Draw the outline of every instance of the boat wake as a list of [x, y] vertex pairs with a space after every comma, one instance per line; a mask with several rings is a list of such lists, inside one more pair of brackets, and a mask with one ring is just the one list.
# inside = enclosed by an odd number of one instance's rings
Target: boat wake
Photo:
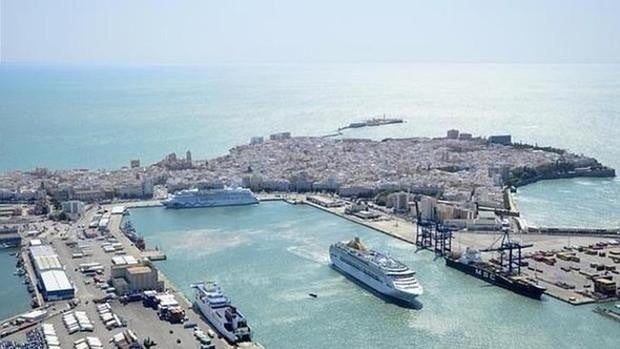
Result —
[[[222, 234], [218, 231], [206, 230], [196, 230], [183, 233], [183, 239], [176, 239], [174, 244], [170, 245], [175, 252], [186, 253], [198, 257], [216, 253], [227, 249], [234, 248], [249, 243], [250, 241], [249, 237], [245, 234]], [[198, 251], [196, 246], [202, 246]]]
[[291, 246], [287, 248], [287, 251], [299, 257], [310, 261], [316, 263], [323, 265], [330, 265], [329, 257], [328, 253], [322, 252], [318, 250], [310, 249], [309, 246]]

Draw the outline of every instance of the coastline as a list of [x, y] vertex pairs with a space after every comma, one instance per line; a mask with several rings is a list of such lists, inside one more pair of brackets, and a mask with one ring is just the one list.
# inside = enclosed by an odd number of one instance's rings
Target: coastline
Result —
[[[333, 215], [345, 220], [415, 246], [416, 224], [390, 214], [382, 214], [382, 218], [368, 221], [346, 214], [343, 207], [325, 207], [306, 200], [306, 195], [299, 193], [282, 195], [268, 194], [259, 194], [260, 202], [280, 202], [292, 205], [305, 205]], [[573, 305], [581, 305], [593, 303], [595, 300], [587, 296], [580, 295], [557, 286], [554, 282], [540, 276], [536, 273], [525, 271], [525, 274], [545, 283], [547, 287], [546, 294], [560, 301]], [[551, 234], [543, 231], [525, 230], [516, 233], [519, 238], [538, 243], [537, 249], [561, 250], [561, 246], [565, 244], [562, 232]], [[479, 249], [488, 247], [487, 243], [492, 243], [496, 235], [485, 232], [466, 232], [462, 231], [455, 235], [457, 240], [465, 240], [468, 246], [474, 247]], [[602, 238], [617, 236], [611, 234], [593, 233], [573, 234], [569, 232], [565, 235], [574, 235], [574, 240], [589, 244], [597, 243]], [[134, 207], [153, 207], [138, 201]]]

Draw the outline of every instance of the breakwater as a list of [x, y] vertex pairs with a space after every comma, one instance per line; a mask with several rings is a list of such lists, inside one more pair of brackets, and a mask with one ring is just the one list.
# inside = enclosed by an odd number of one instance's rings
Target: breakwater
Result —
[[532, 233], [548, 235], [573, 235], [577, 236], [581, 235], [586, 236], [591, 236], [593, 235], [607, 237], [620, 237], [620, 228], [582, 228], [574, 227], [576, 228], [566, 227], [528, 227], [527, 230], [528, 233]]
[[598, 164], [590, 167], [577, 168], [574, 163], [554, 163], [556, 164], [545, 165], [533, 168], [529, 167], [520, 167], [512, 170], [510, 177], [506, 184], [510, 186], [519, 187], [534, 183], [541, 180], [566, 179], [584, 177], [607, 178], [612, 178], [616, 176], [615, 169]]

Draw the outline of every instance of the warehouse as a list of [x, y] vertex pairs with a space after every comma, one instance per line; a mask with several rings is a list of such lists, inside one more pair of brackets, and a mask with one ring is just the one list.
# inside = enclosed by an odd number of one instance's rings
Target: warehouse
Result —
[[39, 276], [41, 291], [45, 300], [50, 301], [69, 299], [74, 298], [74, 289], [66, 274], [63, 270], [47, 270], [41, 272]]
[[29, 248], [29, 253], [38, 281], [38, 287], [46, 301], [50, 301], [66, 299], [70, 299], [74, 297], [75, 290], [64, 270], [56, 253], [50, 245], [34, 245]]
[[158, 272], [152, 264], [146, 261], [138, 264], [116, 264], [111, 267], [111, 283], [118, 293], [118, 294], [122, 295], [145, 290], [156, 290], [160, 291], [164, 289], [164, 282], [158, 279]]

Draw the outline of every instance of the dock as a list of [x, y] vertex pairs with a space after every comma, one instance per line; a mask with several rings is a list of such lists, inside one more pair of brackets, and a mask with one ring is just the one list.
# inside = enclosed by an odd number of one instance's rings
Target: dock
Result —
[[585, 228], [557, 227], [539, 227], [527, 226], [527, 232], [532, 234], [555, 235], [564, 235], [577, 236], [581, 235], [586, 236], [596, 236], [614, 238], [620, 238], [620, 228]]
[[[47, 312], [35, 321], [14, 326], [9, 324], [4, 329], [5, 336], [2, 341], [24, 342], [27, 330], [40, 329], [43, 323], [54, 325], [60, 347], [72, 348], [75, 341], [87, 336], [98, 338], [103, 343], [108, 343], [112, 337], [129, 329], [138, 337], [141, 345], [143, 340], [149, 339], [157, 343], [158, 348], [196, 348], [201, 345], [194, 336], [191, 328], [161, 320], [155, 310], [143, 306], [141, 302], [123, 303], [114, 299], [107, 300], [112, 312], [122, 318], [127, 326], [108, 330], [97, 312], [96, 304], [105, 296], [105, 291], [96, 286], [91, 277], [80, 272], [80, 263], [96, 263], [103, 266], [102, 273], [99, 278], [107, 281], [110, 277], [112, 258], [118, 254], [106, 252], [102, 247], [108, 243], [106, 239], [82, 237], [82, 229], [76, 227], [87, 225], [96, 211], [91, 207], [77, 222], [73, 222], [69, 229], [61, 234], [48, 234], [43, 236], [55, 250], [76, 290], [75, 298], [71, 300], [45, 302], [41, 309]], [[117, 214], [110, 217], [107, 236], [112, 237], [121, 245], [120, 254], [137, 258], [149, 257], [155, 259], [164, 258], [165, 254], [160, 251], [146, 251], [146, 256], [120, 231], [123, 215]], [[165, 283], [167, 292], [175, 297], [190, 323], [194, 324], [205, 333], [213, 330], [192, 307], [192, 302], [159, 270], [157, 277]], [[89, 319], [94, 327], [91, 332], [69, 332], [61, 315], [67, 312], [78, 311]], [[256, 343], [242, 343], [233, 346], [217, 336], [211, 340], [216, 349], [231, 349], [237, 347], [256, 349], [263, 347]], [[78, 242], [90, 251], [79, 258], [73, 257]], [[24, 252], [25, 269], [33, 279], [33, 272], [29, 265], [29, 260]], [[154, 207], [154, 203], [140, 203], [126, 206], [133, 207]], [[116, 204], [103, 207], [109, 210]], [[17, 317], [5, 320], [5, 323]], [[106, 348], [115, 346], [106, 344]]]
[[[122, 205], [129, 209], [130, 208], [140, 208], [159, 207], [163, 207], [163, 204], [158, 200], [144, 200], [140, 201], [136, 201], [119, 203], [118, 205]], [[115, 206], [117, 205], [112, 205]]]
[[414, 244], [416, 227], [415, 223], [404, 219], [382, 213], [380, 218], [367, 220], [362, 219], [345, 213], [344, 207], [326, 207], [309, 201], [305, 199], [305, 195], [297, 194], [288, 194], [283, 196], [265, 195], [259, 195], [259, 200], [268, 202], [271, 201], [282, 201], [287, 203], [296, 205], [300, 204], [310, 206], [323, 211], [337, 216], [376, 231], [408, 243]]
[[[533, 268], [522, 268], [522, 274], [538, 281], [547, 288], [545, 294], [551, 297], [573, 305], [590, 304], [601, 300], [592, 294], [594, 287], [592, 279], [573, 270], [573, 273], [562, 271], [561, 267], [567, 268], [566, 261], [562, 261], [556, 266], [551, 266], [541, 262], [535, 262], [529, 254], [525, 259]], [[415, 234], [417, 227], [415, 223], [389, 214], [377, 211], [382, 217], [374, 219], [364, 219], [345, 213], [344, 207], [326, 207], [310, 201], [302, 194], [286, 194], [284, 195], [260, 195], [260, 201], [281, 201], [291, 204], [301, 204], [310, 206], [408, 243], [415, 244]], [[586, 253], [587, 246], [596, 246], [600, 239], [609, 235], [584, 234], [570, 238], [576, 243], [584, 246], [583, 256], [581, 258], [583, 262], [576, 268], [590, 271], [592, 276], [597, 273], [591, 268], [591, 263], [601, 262], [601, 257], [604, 263], [610, 262], [617, 264], [620, 271], [620, 245], [616, 250], [611, 246], [606, 246], [608, 250], [613, 251], [611, 257], [605, 258]], [[547, 234], [543, 232], [534, 233], [530, 232], [515, 235], [520, 239], [535, 243], [535, 248], [545, 250], [547, 254], [558, 255], [566, 244], [566, 237], [562, 234]], [[465, 242], [464, 246], [469, 246], [479, 249], [487, 248], [497, 238], [497, 234], [491, 234], [487, 232], [469, 232], [461, 231], [454, 234], [455, 240]], [[614, 276], [610, 278], [620, 284], [620, 278], [617, 273], [608, 272]], [[559, 285], [575, 285], [575, 289], [568, 289]], [[591, 232], [593, 229], [581, 229], [585, 232]], [[573, 230], [565, 230], [569, 235]], [[573, 279], [567, 278], [567, 274]], [[612, 300], [616, 298], [608, 298]]]
[[43, 307], [45, 303], [42, 295], [39, 290], [37, 286], [37, 279], [35, 273], [34, 268], [26, 250], [22, 249], [20, 252], [20, 255], [23, 262], [23, 267], [26, 273], [25, 277], [30, 280], [30, 284], [34, 287], [34, 299], [39, 307]]
[[159, 250], [146, 250], [140, 252], [140, 256], [147, 259], [151, 261], [162, 261], [167, 259], [167, 257], [165, 253]]

